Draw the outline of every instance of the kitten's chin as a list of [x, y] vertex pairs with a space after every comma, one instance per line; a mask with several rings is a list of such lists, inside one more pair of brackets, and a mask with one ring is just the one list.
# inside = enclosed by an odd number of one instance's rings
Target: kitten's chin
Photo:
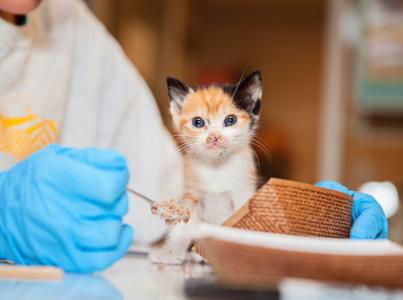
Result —
[[215, 148], [208, 148], [203, 154], [210, 159], [222, 159], [228, 157], [237, 153], [241, 149], [239, 149], [232, 147], [219, 147]]
[[208, 150], [208, 153], [213, 157], [218, 157], [216, 158], [224, 156], [227, 152], [227, 149], [223, 148], [215, 148], [217, 149], [212, 149]]
[[189, 153], [193, 156], [198, 159], [205, 160], [209, 160], [209, 161], [222, 158], [228, 155], [228, 149], [219, 147], [216, 148], [206, 148], [198, 150], [194, 149], [190, 150]]
[[211, 145], [207, 144], [204, 149], [203, 153], [208, 155], [211, 157], [216, 157], [224, 155], [227, 151], [228, 150], [228, 146], [226, 145]]
[[228, 146], [226, 147], [220, 146], [222, 147], [212, 147], [198, 148], [194, 148], [189, 150], [189, 154], [190, 154], [196, 158], [203, 160], [220, 160], [228, 157], [237, 153], [243, 149], [242, 147], [232, 147]]

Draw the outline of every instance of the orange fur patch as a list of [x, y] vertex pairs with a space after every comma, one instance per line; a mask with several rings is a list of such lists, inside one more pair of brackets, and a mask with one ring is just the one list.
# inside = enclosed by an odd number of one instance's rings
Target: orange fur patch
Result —
[[189, 134], [200, 132], [201, 129], [192, 127], [192, 119], [197, 116], [203, 118], [206, 122], [205, 130], [208, 125], [208, 121], [217, 120], [224, 122], [223, 116], [234, 114], [237, 118], [237, 122], [234, 127], [248, 126], [251, 119], [247, 112], [237, 108], [230, 96], [220, 88], [215, 86], [211, 86], [206, 88], [200, 89], [195, 92], [188, 95], [184, 101], [181, 113], [180, 114], [179, 128]]

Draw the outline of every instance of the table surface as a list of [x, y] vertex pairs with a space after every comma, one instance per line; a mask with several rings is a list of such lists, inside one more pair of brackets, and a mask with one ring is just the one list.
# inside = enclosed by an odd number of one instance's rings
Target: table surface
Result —
[[209, 300], [214, 299], [246, 299], [250, 300], [257, 299], [284, 299], [288, 300], [297, 299], [363, 299], [367, 300], [376, 299], [403, 299], [403, 291], [393, 291], [380, 288], [371, 288], [359, 286], [355, 287], [349, 287], [337, 285], [330, 285], [317, 282], [298, 280], [285, 280], [276, 290], [268, 291], [243, 291], [235, 289], [224, 288], [216, 284], [213, 272], [207, 264], [187, 263], [181, 266], [165, 266], [151, 264], [145, 255], [129, 254], [109, 269], [101, 274], [91, 275], [82, 275], [66, 274], [63, 280], [58, 282], [44, 282], [13, 280], [0, 280], [0, 300], [7, 299], [13, 300], [60, 299], [67, 300], [74, 299], [97, 300], [106, 299], [110, 300], [135, 299], [147, 300], [162, 299], [166, 300], [187, 299]]

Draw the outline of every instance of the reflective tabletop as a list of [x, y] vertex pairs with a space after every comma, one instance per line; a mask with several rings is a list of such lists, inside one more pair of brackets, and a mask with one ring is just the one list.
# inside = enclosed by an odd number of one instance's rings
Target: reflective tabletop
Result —
[[223, 287], [217, 284], [214, 274], [207, 264], [188, 263], [181, 266], [173, 266], [155, 265], [149, 262], [145, 255], [129, 254], [103, 273], [91, 275], [65, 274], [63, 280], [54, 282], [48, 281], [0, 280], [0, 299], [14, 300], [58, 299], [69, 300], [73, 299], [98, 300], [106, 299], [111, 300], [136, 299], [145, 300], [162, 299], [166, 300], [175, 299], [196, 299], [200, 300], [223, 299], [287, 299], [363, 299], [367, 300], [376, 299], [403, 299], [403, 290], [388, 290], [381, 288], [371, 288], [360, 286], [347, 286], [292, 279], [286, 280], [274, 290], [260, 291], [249, 291], [233, 288]]

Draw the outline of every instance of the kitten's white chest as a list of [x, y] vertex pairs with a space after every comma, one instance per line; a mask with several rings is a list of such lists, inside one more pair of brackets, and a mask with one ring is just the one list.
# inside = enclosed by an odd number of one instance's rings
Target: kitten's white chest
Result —
[[238, 173], [242, 170], [236, 164], [232, 163], [224, 166], [215, 168], [210, 166], [200, 165], [198, 169], [197, 168], [198, 177], [201, 183], [201, 188], [208, 191], [212, 193], [218, 193], [227, 192], [232, 190], [235, 184], [242, 182], [242, 175]]
[[235, 207], [232, 194], [229, 192], [225, 192], [221, 193], [206, 193], [203, 197], [201, 205], [202, 207], [202, 217], [203, 221], [215, 224], [221, 224], [233, 214], [235, 210]]
[[197, 172], [197, 176], [200, 181], [202, 188], [210, 192], [220, 193], [234, 190], [238, 186], [250, 185], [255, 172], [255, 167], [253, 159], [249, 152], [240, 153], [229, 158], [225, 161], [219, 164], [208, 164], [201, 161], [196, 161], [194, 170]]
[[224, 163], [216, 166], [210, 164], [206, 164], [197, 161], [194, 169], [197, 174], [199, 190], [201, 194], [202, 201], [203, 215], [203, 220], [213, 223], [222, 223], [238, 209], [252, 196], [255, 191], [255, 167], [253, 159], [250, 153], [244, 153], [233, 157]]

